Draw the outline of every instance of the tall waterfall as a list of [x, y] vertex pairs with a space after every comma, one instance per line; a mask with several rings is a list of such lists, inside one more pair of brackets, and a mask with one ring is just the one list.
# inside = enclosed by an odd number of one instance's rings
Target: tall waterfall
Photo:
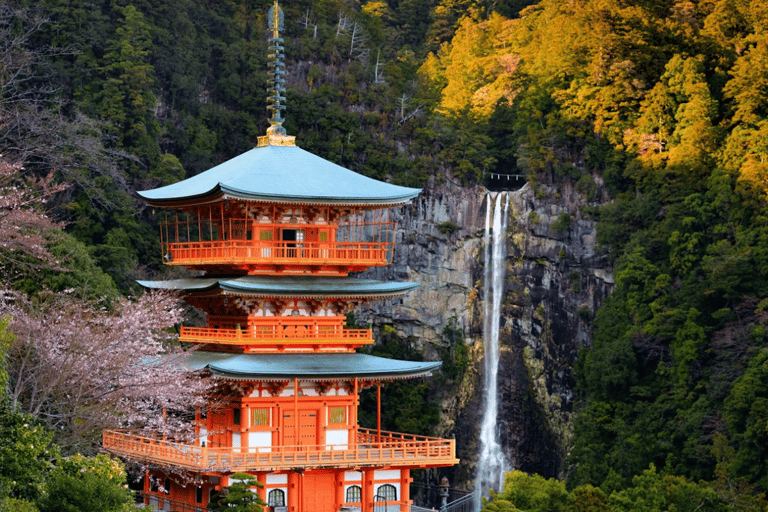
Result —
[[483, 496], [488, 496], [490, 489], [501, 491], [508, 466], [500, 443], [497, 422], [499, 400], [497, 376], [498, 375], [500, 314], [504, 288], [506, 257], [506, 233], [509, 204], [508, 194], [501, 192], [494, 199], [489, 192], [487, 199], [487, 208], [484, 239], [485, 246], [484, 289], [485, 298], [484, 339], [484, 362], [485, 366], [483, 419], [481, 424], [480, 437], [481, 450], [478, 462], [476, 478], [476, 511], [480, 510]]

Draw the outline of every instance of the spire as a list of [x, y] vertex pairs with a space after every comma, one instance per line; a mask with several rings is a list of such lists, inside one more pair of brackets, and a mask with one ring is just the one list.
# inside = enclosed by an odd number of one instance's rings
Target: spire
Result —
[[267, 130], [267, 135], [258, 138], [258, 147], [270, 145], [277, 146], [295, 146], [295, 137], [287, 136], [283, 125], [284, 119], [281, 114], [285, 109], [285, 81], [284, 77], [285, 71], [283, 38], [280, 37], [280, 32], [284, 27], [284, 14], [276, 0], [268, 12], [268, 26], [272, 33], [270, 40], [268, 65], [273, 74], [268, 91], [269, 95], [267, 99], [268, 104], [267, 109], [271, 112], [270, 126]]

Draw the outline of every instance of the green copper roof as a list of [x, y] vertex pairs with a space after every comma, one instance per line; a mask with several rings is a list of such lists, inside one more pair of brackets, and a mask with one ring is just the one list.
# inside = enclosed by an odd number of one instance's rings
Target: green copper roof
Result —
[[284, 276], [278, 277], [243, 276], [234, 278], [211, 277], [203, 277], [161, 281], [137, 281], [142, 287], [153, 289], [169, 289], [189, 292], [219, 290], [235, 294], [270, 297], [306, 297], [310, 296], [325, 297], [369, 297], [398, 296], [418, 287], [419, 283], [411, 282], [387, 282], [347, 277]]
[[151, 204], [161, 206], [166, 203], [189, 201], [222, 195], [235, 198], [284, 203], [364, 205], [368, 204], [387, 205], [402, 204], [419, 194], [420, 189], [401, 187], [369, 178], [344, 168], [295, 146], [267, 146], [255, 148], [198, 175], [175, 184], [138, 193]]
[[442, 362], [420, 362], [389, 359], [358, 353], [330, 354], [232, 354], [204, 351], [195, 351], [181, 364], [192, 370], [207, 368], [215, 375], [227, 378], [246, 379], [276, 380], [294, 378], [323, 380], [330, 379], [346, 379], [357, 377], [364, 379], [398, 379], [425, 376], [441, 367]]

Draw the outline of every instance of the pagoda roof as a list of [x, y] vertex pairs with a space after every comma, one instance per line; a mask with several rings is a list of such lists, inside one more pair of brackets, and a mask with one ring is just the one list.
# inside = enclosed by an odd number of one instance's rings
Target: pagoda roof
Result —
[[403, 204], [419, 194], [421, 189], [403, 187], [379, 181], [354, 172], [315, 155], [296, 146], [268, 146], [253, 149], [186, 180], [155, 189], [138, 192], [152, 206], [176, 206], [227, 198], [279, 203], [353, 205], [376, 205], [389, 206]]
[[190, 353], [180, 364], [190, 370], [198, 370], [207, 369], [215, 376], [232, 379], [282, 380], [296, 378], [314, 380], [344, 380], [356, 377], [363, 379], [381, 379], [388, 380], [421, 377], [429, 375], [441, 366], [441, 362], [425, 362], [397, 360], [357, 353], [321, 354], [237, 354], [197, 350]]
[[142, 287], [154, 289], [177, 290], [187, 292], [200, 292], [219, 291], [230, 294], [249, 296], [303, 298], [301, 297], [326, 297], [371, 298], [403, 295], [420, 285], [416, 282], [387, 282], [349, 277], [287, 276], [278, 277], [249, 275], [236, 277], [199, 277], [159, 281], [137, 281]]

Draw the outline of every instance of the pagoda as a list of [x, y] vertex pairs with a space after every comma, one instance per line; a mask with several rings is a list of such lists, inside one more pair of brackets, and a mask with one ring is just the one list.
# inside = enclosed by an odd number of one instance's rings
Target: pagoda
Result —
[[[161, 210], [161, 244], [164, 263], [197, 271], [195, 277], [163, 281], [140, 281], [145, 288], [177, 290], [206, 316], [205, 327], [181, 326], [180, 341], [197, 345], [183, 365], [204, 372], [212, 382], [209, 407], [196, 411], [196, 441], [190, 442], [113, 430], [104, 432], [103, 445], [107, 451], [145, 464], [144, 499], [158, 510], [204, 510], [215, 495], [231, 484], [230, 476], [241, 471], [254, 475], [261, 486], [252, 488], [274, 512], [410, 511], [410, 469], [456, 465], [455, 440], [381, 431], [381, 385], [392, 380], [429, 376], [441, 363], [392, 360], [355, 352], [358, 348], [375, 343], [370, 329], [347, 329], [345, 315], [364, 301], [405, 295], [419, 284], [353, 278], [350, 273], [391, 263], [395, 228], [388, 209], [406, 204], [421, 191], [369, 179], [300, 149], [282, 126], [285, 105], [281, 10], [276, 1], [269, 13], [272, 81], [269, 98], [270, 126], [255, 148], [185, 181], [139, 193], [151, 206]], [[357, 423], [361, 389], [374, 386], [378, 390], [377, 428], [364, 430]]]

